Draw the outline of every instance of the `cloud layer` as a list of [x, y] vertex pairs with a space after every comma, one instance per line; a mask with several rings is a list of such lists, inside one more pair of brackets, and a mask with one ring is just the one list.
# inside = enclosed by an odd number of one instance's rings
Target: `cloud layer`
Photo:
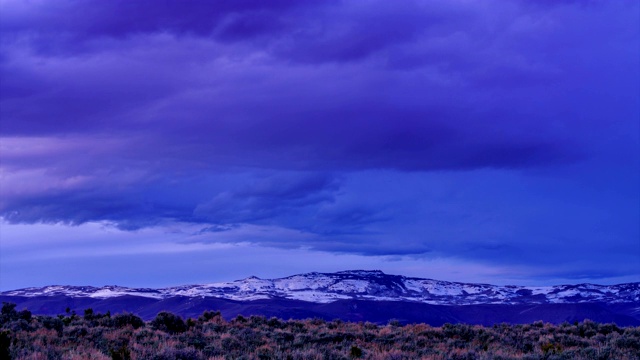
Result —
[[[539, 262], [525, 254], [542, 254], [549, 245], [566, 242], [550, 259], [558, 262], [580, 243], [588, 244], [580, 261], [596, 257], [602, 242], [611, 242], [623, 254], [637, 239], [639, 163], [639, 7], [635, 1], [548, 2], [526, 1], [409, 1], [392, 4], [386, 1], [217, 1], [83, 1], [29, 2], [1, 1], [0, 86], [1, 217], [9, 223], [82, 223], [104, 221], [128, 230], [179, 223], [200, 225], [203, 231], [218, 235], [259, 228], [292, 237], [249, 235], [242, 240], [280, 247], [306, 247], [327, 251], [367, 254], [455, 256], [489, 262]], [[540, 232], [531, 216], [547, 229]]]

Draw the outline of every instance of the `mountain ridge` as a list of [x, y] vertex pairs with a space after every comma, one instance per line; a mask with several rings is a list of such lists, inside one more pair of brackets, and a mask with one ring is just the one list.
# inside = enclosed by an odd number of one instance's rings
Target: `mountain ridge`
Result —
[[640, 282], [604, 285], [586, 283], [545, 286], [498, 285], [455, 282], [387, 274], [379, 270], [345, 270], [332, 273], [311, 272], [272, 279], [263, 279], [253, 276], [234, 281], [175, 286], [163, 288], [133, 288], [114, 285], [97, 286], [78, 286], [56, 285], [26, 288], [0, 292], [2, 296], [34, 297], [39, 296], [66, 296], [72, 298], [85, 298], [103, 299], [122, 296], [137, 296], [160, 300], [178, 296], [190, 298], [214, 298], [239, 301], [249, 301], [275, 299], [285, 299], [324, 304], [344, 300], [397, 301], [437, 305], [474, 305], [493, 304], [514, 305], [519, 304], [640, 303]]

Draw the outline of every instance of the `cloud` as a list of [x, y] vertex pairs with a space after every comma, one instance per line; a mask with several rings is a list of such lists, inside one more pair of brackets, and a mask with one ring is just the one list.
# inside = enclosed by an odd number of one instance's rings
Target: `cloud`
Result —
[[205, 233], [239, 241], [248, 228], [279, 235], [256, 237], [256, 243], [373, 255], [387, 254], [445, 256], [456, 254], [480, 261], [531, 262], [560, 237], [571, 243], [541, 262], [560, 261], [581, 238], [587, 238], [589, 252], [603, 251], [594, 239], [608, 239], [626, 249], [637, 236], [634, 201], [638, 198], [637, 181], [639, 97], [638, 4], [631, 2], [549, 3], [529, 2], [409, 1], [391, 5], [384, 1], [354, 2], [243, 1], [201, 2], [161, 1], [63, 1], [51, 2], [2, 2], [0, 53], [0, 182], [0, 216], [11, 223], [59, 222], [76, 225], [101, 220], [129, 230], [175, 223], [197, 225]]
[[[42, 2], [29, 4], [17, 2], [6, 2], [3, 9], [7, 20], [3, 21], [2, 30], [10, 34], [26, 31], [51, 39], [48, 35], [52, 32], [63, 33], [56, 39], [68, 42], [67, 45], [102, 37], [123, 38], [138, 34], [165, 32], [199, 36], [211, 36], [219, 34], [223, 37], [245, 38], [250, 37], [257, 33], [268, 32], [275, 27], [272, 23], [277, 23], [277, 19], [293, 9], [306, 6], [314, 6], [316, 2], [312, 1], [302, 3], [287, 0], [266, 2], [250, 0], [244, 1], [219, 1], [214, 4], [203, 1], [194, 1], [187, 4], [179, 1], [137, 1], [132, 3], [127, 1], [91, 2], [72, 0], [64, 0], [53, 3]], [[52, 45], [60, 46], [60, 41]], [[273, 16], [276, 20], [268, 20]]]
[[[109, 9], [89, 13], [99, 19], [71, 18], [68, 31], [93, 40], [93, 45], [77, 57], [72, 49], [63, 54], [38, 53], [30, 45], [40, 33], [34, 26], [50, 26], [46, 34], [59, 34], [51, 29], [64, 26], [53, 14], [88, 3], [65, 2], [58, 6], [26, 7], [6, 25], [12, 34], [3, 47], [3, 101], [3, 134], [14, 136], [68, 135], [97, 136], [99, 142], [106, 137], [129, 137], [132, 142], [122, 149], [145, 163], [152, 157], [256, 167], [338, 170], [389, 168], [414, 171], [492, 167], [521, 168], [577, 161], [591, 154], [576, 121], [565, 120], [574, 134], [539, 118], [555, 118], [552, 102], [558, 94], [545, 95], [549, 86], [570, 90], [563, 85], [572, 71], [569, 66], [540, 55], [538, 46], [556, 35], [543, 26], [562, 28], [553, 17], [540, 26], [520, 6], [505, 6], [505, 13], [517, 15], [512, 22], [500, 18], [483, 25], [484, 9], [471, 4], [457, 5], [410, 3], [390, 9], [384, 2], [368, 7], [352, 4], [310, 4], [317, 12], [310, 12], [286, 2], [265, 10], [253, 3], [207, 7], [207, 11], [170, 2], [150, 11], [132, 11], [132, 19], [114, 15], [121, 3], [98, 4]], [[200, 23], [257, 11], [271, 11], [286, 17], [289, 11], [296, 11], [286, 32], [270, 35], [264, 44], [223, 42], [201, 30]], [[518, 42], [542, 32], [542, 40], [534, 41], [528, 50]], [[165, 29], [159, 25], [164, 21], [173, 24]], [[320, 25], [309, 24], [306, 20], [317, 19]], [[503, 38], [491, 35], [505, 30]], [[369, 45], [353, 45], [352, 39]]]
[[268, 224], [283, 217], [295, 217], [310, 216], [308, 209], [313, 208], [335, 201], [336, 192], [340, 189], [337, 180], [327, 174], [278, 174], [273, 176], [253, 182], [234, 192], [226, 191], [216, 195], [213, 199], [197, 205], [194, 210], [194, 218], [214, 224], [264, 223]]

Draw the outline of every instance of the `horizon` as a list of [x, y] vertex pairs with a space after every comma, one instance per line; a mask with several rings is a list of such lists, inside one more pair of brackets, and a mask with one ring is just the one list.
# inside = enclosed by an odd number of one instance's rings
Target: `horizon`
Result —
[[505, 284], [501, 285], [485, 283], [472, 283], [456, 281], [451, 281], [429, 278], [423, 278], [415, 276], [407, 276], [400, 274], [392, 274], [377, 270], [353, 269], [351, 270], [344, 270], [332, 272], [324, 272], [312, 271], [304, 273], [292, 274], [287, 276], [274, 278], [275, 277], [266, 278], [255, 275], [251, 275], [247, 277], [238, 279], [231, 279], [213, 282], [189, 283], [169, 285], [170, 286], [156, 287], [124, 286], [117, 284], [103, 284], [99, 285], [79, 284], [72, 285], [70, 284], [50, 284], [42, 286], [33, 286], [22, 288], [4, 290], [0, 290], [3, 293], [14, 291], [52, 287], [88, 287], [97, 288], [114, 287], [132, 289], [145, 289], [154, 290], [185, 286], [195, 286], [237, 282], [252, 278], [270, 281], [284, 279], [296, 276], [314, 274], [327, 275], [354, 272], [380, 272], [385, 275], [395, 276], [399, 276], [410, 279], [430, 280], [440, 282], [445, 282], [457, 284], [490, 285], [488, 286], [509, 286], [529, 288], [545, 288], [565, 286], [595, 285], [598, 286], [614, 286], [640, 283], [640, 281], [636, 281], [624, 283], [607, 284], [587, 283], [558, 284], [535, 286], [536, 285]]
[[380, 269], [385, 273], [455, 282], [531, 286], [590, 283], [605, 285], [640, 282], [640, 3], [633, 1], [409, 1], [405, 2], [279, 1], [78, 1], [35, 2], [0, 0], [0, 291], [49, 285], [100, 284], [152, 288], [240, 279], [255, 275], [270, 279], [311, 272], [331, 273], [347, 268]]

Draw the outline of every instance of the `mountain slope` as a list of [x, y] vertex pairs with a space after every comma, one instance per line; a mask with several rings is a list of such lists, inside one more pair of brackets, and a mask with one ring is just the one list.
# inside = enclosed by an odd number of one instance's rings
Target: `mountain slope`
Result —
[[64, 313], [67, 308], [80, 313], [88, 307], [97, 312], [131, 312], [149, 320], [161, 311], [169, 311], [184, 317], [196, 317], [206, 310], [219, 310], [226, 319], [241, 315], [259, 315], [289, 319], [316, 318], [385, 323], [394, 318], [402, 322], [422, 322], [437, 326], [448, 322], [490, 325], [503, 322], [514, 323], [528, 323], [539, 320], [552, 323], [573, 322], [588, 319], [599, 322], [613, 322], [619, 325], [640, 325], [640, 282], [607, 286], [590, 284], [566, 285], [543, 287], [503, 286], [449, 282], [384, 274], [379, 271], [356, 270], [333, 273], [308, 273], [277, 279], [260, 279], [255, 277], [229, 282], [198, 285], [189, 285], [157, 289], [110, 286], [99, 287], [83, 286], [52, 286], [14, 290], [0, 293], [0, 301], [16, 303], [19, 309], [27, 308], [35, 314], [52, 315]]
[[342, 300], [403, 301], [437, 305], [522, 304], [563, 304], [600, 302], [609, 304], [640, 302], [640, 283], [631, 283], [605, 286], [590, 284], [564, 285], [543, 287], [503, 286], [451, 282], [391, 275], [378, 271], [355, 270], [332, 273], [308, 273], [276, 279], [262, 279], [254, 277], [228, 282], [197, 285], [188, 285], [158, 289], [140, 288], [129, 288], [117, 286], [94, 287], [88, 286], [50, 286], [39, 288], [29, 288], [3, 292], [2, 296], [21, 296], [25, 297], [61, 295], [71, 297], [85, 297], [102, 299], [127, 295], [157, 299], [165, 299], [177, 296], [192, 297], [209, 297], [241, 301], [278, 298], [319, 303], [329, 303]]

